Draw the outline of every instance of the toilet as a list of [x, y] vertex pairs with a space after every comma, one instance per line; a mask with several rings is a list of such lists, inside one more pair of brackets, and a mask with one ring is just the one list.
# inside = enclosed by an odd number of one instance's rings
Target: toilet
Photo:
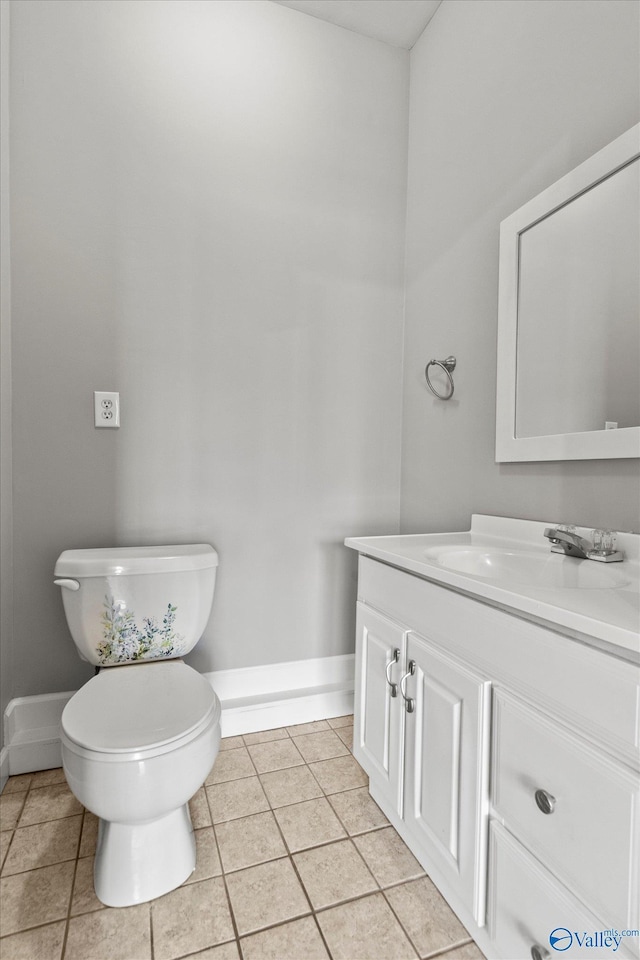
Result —
[[217, 552], [207, 544], [70, 550], [61, 553], [54, 568], [55, 582], [61, 588], [66, 619], [80, 657], [99, 668], [96, 673], [67, 703], [61, 718], [62, 765], [70, 788], [79, 801], [100, 819], [94, 870], [95, 892], [106, 906], [123, 907], [154, 899], [182, 885], [196, 867], [195, 840], [187, 803], [204, 782], [216, 759], [220, 741], [220, 703], [208, 680], [181, 660], [199, 642], [210, 614], [218, 564]]

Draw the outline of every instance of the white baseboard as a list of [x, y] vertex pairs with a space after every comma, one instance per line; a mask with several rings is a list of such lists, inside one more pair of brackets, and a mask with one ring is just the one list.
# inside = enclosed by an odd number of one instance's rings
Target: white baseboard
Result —
[[222, 709], [222, 737], [259, 731], [353, 713], [354, 655], [344, 655], [214, 672], [206, 675], [221, 701]]
[[5, 711], [4, 720], [4, 740], [9, 759], [9, 774], [13, 775], [47, 769], [61, 766], [60, 719], [65, 706], [75, 691], [11, 699]]
[[[205, 674], [220, 699], [222, 707], [221, 727], [223, 736], [231, 736], [344, 715], [353, 712], [354, 655], [343, 655], [220, 671]], [[63, 709], [75, 691], [12, 699], [5, 712], [4, 722], [5, 744], [1, 756], [0, 776], [14, 775], [61, 766], [60, 723]]]

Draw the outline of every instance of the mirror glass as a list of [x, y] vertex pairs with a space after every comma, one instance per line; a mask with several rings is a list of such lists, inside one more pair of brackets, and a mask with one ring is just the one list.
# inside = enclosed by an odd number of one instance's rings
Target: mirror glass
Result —
[[496, 461], [590, 459], [640, 456], [640, 124], [630, 130], [521, 207], [501, 224], [496, 431]]
[[515, 436], [525, 437], [640, 426], [640, 385], [639, 366], [640, 344], [640, 160], [635, 160], [521, 233], [517, 326], [516, 413]]

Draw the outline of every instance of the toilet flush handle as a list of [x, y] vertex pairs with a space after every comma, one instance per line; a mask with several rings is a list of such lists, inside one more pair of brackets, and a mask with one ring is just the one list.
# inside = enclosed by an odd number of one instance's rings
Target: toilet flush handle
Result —
[[53, 580], [55, 585], [74, 591], [80, 590], [80, 584], [78, 580], [67, 578]]

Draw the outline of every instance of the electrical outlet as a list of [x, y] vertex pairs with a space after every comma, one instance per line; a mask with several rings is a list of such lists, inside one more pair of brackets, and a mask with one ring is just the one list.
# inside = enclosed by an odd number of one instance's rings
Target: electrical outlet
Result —
[[95, 427], [106, 428], [118, 428], [120, 425], [120, 415], [119, 392], [112, 392], [96, 391], [94, 394], [94, 415]]

